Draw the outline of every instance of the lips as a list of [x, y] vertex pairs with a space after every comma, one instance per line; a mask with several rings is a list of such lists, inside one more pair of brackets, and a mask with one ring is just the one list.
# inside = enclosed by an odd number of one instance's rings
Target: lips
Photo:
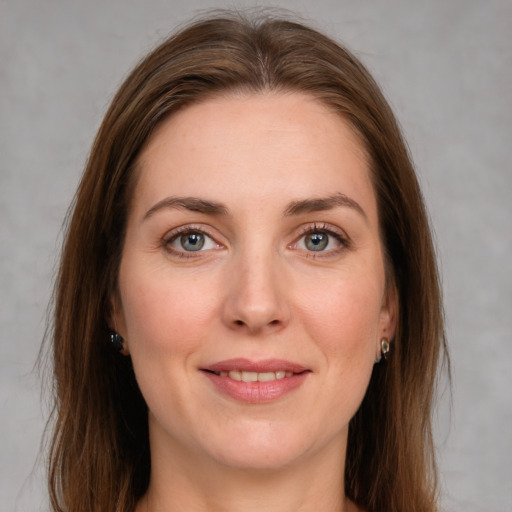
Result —
[[253, 372], [234, 370], [229, 371], [214, 372], [221, 377], [228, 377], [236, 381], [251, 382], [265, 382], [282, 379], [286, 377], [293, 377], [293, 372], [283, 370], [279, 370], [275, 372]]
[[241, 358], [236, 358], [218, 362], [210, 365], [204, 368], [205, 370], [218, 373], [224, 371], [228, 372], [233, 370], [240, 371], [264, 373], [265, 372], [273, 372], [282, 371], [295, 373], [299, 373], [309, 370], [305, 367], [296, 363], [279, 359], [270, 359], [259, 361], [253, 361]]
[[284, 360], [274, 359], [259, 361], [252, 361], [245, 359], [230, 359], [213, 364], [201, 369], [219, 392], [237, 400], [248, 403], [261, 403], [275, 400], [287, 394], [301, 385], [311, 371], [299, 364]]

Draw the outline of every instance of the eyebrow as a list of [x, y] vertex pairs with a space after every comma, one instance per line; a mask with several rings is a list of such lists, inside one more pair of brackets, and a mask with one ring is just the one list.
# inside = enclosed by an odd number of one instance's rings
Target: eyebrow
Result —
[[292, 216], [307, 213], [317, 212], [330, 210], [337, 207], [348, 207], [358, 212], [367, 221], [367, 216], [364, 210], [356, 201], [341, 193], [338, 193], [325, 198], [316, 198], [294, 201], [289, 204], [285, 211], [285, 216]]
[[160, 210], [170, 208], [179, 209], [183, 209], [195, 212], [214, 215], [226, 215], [228, 211], [227, 207], [220, 203], [195, 197], [167, 197], [157, 203], [146, 212], [142, 220], [146, 220]]
[[[284, 216], [294, 216], [303, 214], [330, 210], [339, 207], [347, 207], [356, 211], [367, 221], [367, 217], [362, 207], [356, 201], [341, 193], [339, 193], [323, 198], [311, 198], [293, 201], [284, 209]], [[164, 209], [183, 209], [194, 212], [213, 215], [228, 215], [228, 209], [224, 204], [217, 202], [203, 199], [196, 197], [168, 197], [158, 202], [145, 213], [143, 220], [145, 220], [152, 216], [157, 212]]]

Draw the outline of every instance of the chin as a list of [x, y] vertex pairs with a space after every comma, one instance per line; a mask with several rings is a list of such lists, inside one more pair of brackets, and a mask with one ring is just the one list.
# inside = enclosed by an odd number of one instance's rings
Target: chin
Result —
[[269, 422], [266, 429], [254, 427], [245, 430], [245, 432], [231, 433], [224, 443], [216, 444], [217, 448], [213, 453], [213, 457], [222, 465], [246, 471], [278, 471], [299, 463], [309, 455], [320, 449], [317, 443], [318, 437], [309, 436], [306, 432], [292, 432], [287, 428], [277, 428]]
[[283, 470], [299, 462], [304, 455], [303, 453], [294, 451], [255, 448], [246, 450], [242, 453], [236, 453], [224, 450], [222, 454], [215, 454], [218, 462], [223, 465], [240, 471], [271, 472]]

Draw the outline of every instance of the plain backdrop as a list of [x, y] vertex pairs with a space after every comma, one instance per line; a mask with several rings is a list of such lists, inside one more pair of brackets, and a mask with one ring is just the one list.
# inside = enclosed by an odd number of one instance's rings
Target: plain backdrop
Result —
[[[354, 50], [377, 78], [403, 126], [424, 190], [436, 235], [445, 292], [448, 334], [454, 373], [453, 400], [441, 393], [436, 435], [442, 479], [444, 510], [466, 512], [512, 512], [512, 122], [512, 2], [508, 0], [432, 0], [428, 1], [324, 0], [283, 0], [271, 4], [295, 11]], [[0, 512], [47, 510], [44, 483], [45, 456], [39, 456], [41, 436], [49, 406], [40, 396], [44, 384], [33, 369], [41, 342], [61, 238], [62, 221], [75, 190], [93, 138], [112, 95], [132, 66], [151, 48], [178, 26], [207, 8], [269, 5], [246, 0], [227, 4], [205, 0], [81, 0], [0, 0], [0, 466]]]

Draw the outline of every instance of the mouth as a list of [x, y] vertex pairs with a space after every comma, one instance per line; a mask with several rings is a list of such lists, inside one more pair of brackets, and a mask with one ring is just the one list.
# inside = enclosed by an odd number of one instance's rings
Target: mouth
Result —
[[300, 387], [311, 370], [299, 364], [283, 360], [272, 359], [254, 362], [246, 359], [232, 359], [213, 364], [201, 369], [218, 391], [239, 401], [251, 403], [268, 402], [279, 398]]
[[236, 381], [249, 382], [264, 382], [285, 379], [311, 370], [297, 363], [280, 359], [269, 359], [256, 361], [240, 358], [221, 361], [210, 365], [201, 369], [224, 378], [230, 378]]
[[255, 382], [267, 382], [292, 377], [295, 373], [290, 371], [280, 370], [273, 372], [258, 372], [234, 370], [226, 371], [210, 372], [218, 376], [232, 379], [236, 381], [241, 381], [246, 383]]

